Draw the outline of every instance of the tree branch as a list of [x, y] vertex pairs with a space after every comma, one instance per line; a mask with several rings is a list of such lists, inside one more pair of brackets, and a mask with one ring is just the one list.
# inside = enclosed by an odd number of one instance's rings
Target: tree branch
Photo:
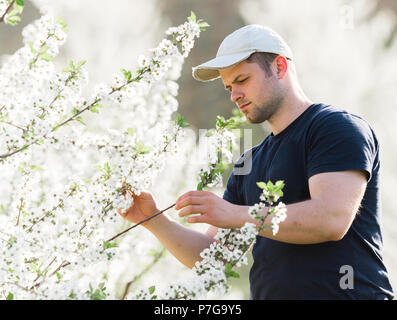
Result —
[[176, 203], [175, 203], [170, 206], [156, 213], [150, 217], [139, 222], [125, 230], [121, 232], [106, 241], [108, 242], [112, 241], [123, 234], [136, 227], [152, 219], [168, 210], [176, 205]]
[[133, 280], [129, 281], [126, 285], [123, 296], [122, 296], [121, 300], [124, 300], [126, 297], [129, 291], [131, 285], [138, 280], [154, 266], [160, 259], [166, 251], [166, 249], [164, 248], [159, 252], [158, 252], [154, 258], [154, 259], [151, 264], [150, 264], [136, 276], [135, 276]]
[[9, 5], [4, 13], [0, 18], [0, 23], [3, 22], [5, 17], [15, 2], [15, 0], [12, 0], [12, 1]]

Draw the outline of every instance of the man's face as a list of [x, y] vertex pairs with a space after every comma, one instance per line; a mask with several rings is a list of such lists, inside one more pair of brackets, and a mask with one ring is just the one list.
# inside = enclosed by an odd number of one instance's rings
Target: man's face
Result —
[[219, 70], [225, 89], [231, 92], [231, 101], [235, 103], [245, 115], [248, 121], [252, 123], [260, 123], [270, 119], [277, 112], [280, 107], [284, 97], [282, 87], [273, 70], [273, 74], [269, 76], [265, 72], [257, 63], [249, 63], [242, 61], [236, 65], [224, 70]]

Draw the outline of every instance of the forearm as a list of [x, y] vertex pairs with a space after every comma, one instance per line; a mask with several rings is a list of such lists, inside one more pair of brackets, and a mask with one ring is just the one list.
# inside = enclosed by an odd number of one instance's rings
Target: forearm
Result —
[[143, 225], [146, 229], [153, 233], [153, 234], [167, 249], [175, 257], [182, 263], [191, 269], [195, 264], [195, 262], [201, 260], [200, 253], [203, 249], [208, 248], [214, 240], [213, 238], [206, 234], [187, 228], [171, 219], [165, 215], [161, 215], [149, 221], [151, 222]]
[[[338, 240], [336, 229], [338, 231], [338, 219], [333, 214], [326, 210], [322, 202], [318, 200], [308, 200], [292, 204], [286, 206], [287, 210], [287, 217], [279, 226], [279, 230], [276, 235], [273, 235], [270, 225], [271, 221], [271, 216], [267, 217], [264, 224], [268, 227], [260, 231], [258, 235], [283, 242], [298, 244], [311, 244]], [[247, 217], [242, 221], [254, 223], [259, 226], [259, 221], [249, 216], [248, 211], [248, 206], [241, 208], [241, 216]], [[261, 214], [265, 215], [267, 210]]]

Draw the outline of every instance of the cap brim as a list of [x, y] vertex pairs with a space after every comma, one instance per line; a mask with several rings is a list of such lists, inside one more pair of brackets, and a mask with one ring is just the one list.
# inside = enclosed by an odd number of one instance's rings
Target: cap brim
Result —
[[250, 55], [256, 51], [254, 50], [250, 51], [246, 51], [242, 53], [239, 53], [231, 55], [217, 57], [202, 64], [192, 69], [192, 74], [195, 79], [201, 81], [209, 81], [214, 80], [220, 77], [219, 70], [226, 69], [244, 60], [250, 56]]

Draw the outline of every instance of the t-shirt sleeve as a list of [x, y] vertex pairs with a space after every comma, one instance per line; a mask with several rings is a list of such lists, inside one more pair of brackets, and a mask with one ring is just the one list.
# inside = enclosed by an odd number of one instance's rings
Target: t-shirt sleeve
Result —
[[328, 115], [321, 119], [316, 121], [310, 131], [308, 139], [307, 154], [307, 170], [308, 178], [318, 173], [352, 170], [364, 170], [367, 174], [367, 181], [371, 180], [373, 166], [378, 147], [376, 139], [369, 125], [362, 118], [346, 113], [339, 112]]
[[240, 201], [238, 193], [238, 190], [237, 183], [238, 185], [237, 178], [232, 172], [228, 180], [226, 188], [223, 195], [223, 199], [231, 203], [236, 204], [240, 204]]

